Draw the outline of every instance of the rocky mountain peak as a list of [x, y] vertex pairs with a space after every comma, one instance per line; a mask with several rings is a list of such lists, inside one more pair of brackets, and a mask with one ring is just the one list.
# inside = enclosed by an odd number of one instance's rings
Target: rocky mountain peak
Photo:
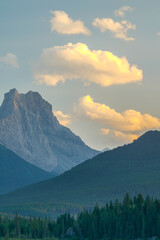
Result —
[[0, 108], [0, 117], [6, 117], [12, 114], [14, 113], [12, 112], [18, 112], [24, 110], [28, 112], [32, 112], [34, 114], [42, 114], [40, 115], [46, 114], [52, 118], [53, 114], [52, 109], [52, 105], [45, 101], [38, 92], [34, 92], [30, 91], [28, 93], [24, 94], [19, 94], [17, 90], [15, 89], [13, 89], [4, 95], [4, 99], [1, 107]]
[[13, 96], [14, 97], [19, 96], [19, 94], [16, 88], [11, 89], [8, 93], [5, 93], [5, 97], [8, 96]]
[[97, 154], [98, 152], [86, 146], [84, 142], [69, 129], [61, 125], [53, 114], [52, 109], [52, 105], [43, 99], [39, 93], [30, 91], [25, 94], [19, 94], [15, 88], [5, 94], [4, 100], [0, 109], [0, 143], [13, 151], [27, 161], [47, 171], [51, 171], [55, 170], [59, 173], [69, 169], [79, 163]]
[[6, 104], [13, 103], [14, 101], [18, 101], [20, 97], [20, 96], [17, 90], [15, 89], [10, 90], [8, 93], [5, 93], [4, 98], [4, 99], [3, 103]]
[[29, 92], [25, 94], [21, 94], [22, 101], [24, 101], [26, 105], [26, 107], [30, 108], [37, 111], [39, 110], [40, 112], [42, 109], [47, 112], [52, 112], [52, 105], [48, 103], [48, 102], [44, 100], [38, 92], [34, 92], [30, 91]]
[[15, 89], [10, 90], [8, 93], [5, 93], [3, 102], [1, 107], [0, 108], [0, 117], [5, 117], [10, 114], [11, 114], [11, 113], [15, 107], [16, 109], [17, 107], [17, 101], [19, 101], [19, 96], [20, 98], [18, 91]]

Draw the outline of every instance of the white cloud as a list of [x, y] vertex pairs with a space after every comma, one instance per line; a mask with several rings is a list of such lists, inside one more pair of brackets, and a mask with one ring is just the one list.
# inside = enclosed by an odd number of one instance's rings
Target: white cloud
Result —
[[95, 102], [89, 95], [81, 98], [79, 100], [78, 104], [76, 104], [74, 110], [78, 116], [78, 117], [85, 118], [90, 119], [88, 120], [94, 121], [100, 124], [101, 132], [105, 135], [109, 135], [112, 139], [115, 138], [119, 141], [123, 140], [123, 142], [131, 142], [132, 140], [137, 138], [139, 134], [143, 133], [145, 131], [152, 129], [156, 129], [160, 127], [160, 119], [154, 117], [147, 113], [143, 114], [137, 111], [131, 109], [123, 111], [124, 112], [118, 112], [108, 106], [107, 105]]
[[67, 79], [72, 80], [81, 79], [85, 83], [95, 83], [102, 86], [106, 86], [118, 84], [124, 84], [132, 82], [138, 82], [142, 81], [143, 75], [142, 70], [138, 69], [136, 65], [130, 65], [128, 61], [125, 57], [120, 58], [107, 51], [95, 50], [90, 50], [85, 44], [81, 43], [74, 44], [70, 43], [63, 46], [55, 46], [51, 48], [44, 49], [37, 63], [34, 68], [34, 75], [35, 79], [37, 79], [39, 83], [43, 83], [47, 85], [56, 85], [59, 81], [64, 83]]
[[68, 126], [70, 124], [71, 120], [70, 116], [66, 114], [63, 114], [62, 111], [55, 111], [53, 112], [56, 117], [61, 125], [66, 126]]
[[17, 59], [16, 55], [15, 55], [11, 53], [8, 53], [4, 56], [0, 56], [0, 62], [2, 62], [6, 64], [13, 66], [11, 67], [19, 68], [18, 60]]
[[131, 22], [125, 20], [120, 22], [116, 22], [112, 19], [111, 18], [107, 18], [99, 19], [101, 18], [97, 18], [92, 22], [93, 26], [98, 27], [101, 31], [102, 32], [108, 31], [112, 32], [115, 38], [123, 39], [123, 40], [127, 41], [131, 41], [136, 40], [132, 37], [129, 37], [127, 36], [128, 30], [136, 30], [136, 25], [131, 23]]
[[77, 20], [75, 21], [71, 19], [68, 15], [68, 14], [63, 11], [51, 11], [51, 13], [55, 16], [50, 19], [51, 25], [51, 31], [56, 31], [61, 34], [81, 34], [90, 35], [90, 31], [88, 29], [81, 20]]
[[113, 13], [117, 16], [124, 17], [125, 16], [125, 12], [131, 11], [134, 9], [132, 7], [128, 6], [124, 6], [120, 8]]

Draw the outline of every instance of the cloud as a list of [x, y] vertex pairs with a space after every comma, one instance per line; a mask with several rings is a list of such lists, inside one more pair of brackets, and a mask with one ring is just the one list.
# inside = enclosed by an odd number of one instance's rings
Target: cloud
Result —
[[118, 84], [124, 84], [134, 82], [138, 82], [142, 81], [143, 75], [142, 70], [138, 69], [136, 65], [130, 65], [128, 61], [125, 57], [120, 58], [107, 51], [95, 50], [90, 50], [85, 44], [81, 43], [74, 44], [70, 43], [63, 46], [55, 46], [51, 48], [44, 49], [37, 63], [34, 67], [34, 75], [35, 79], [37, 79], [39, 83], [49, 85], [55, 86], [59, 81], [64, 83], [67, 79], [71, 80], [75, 80], [80, 79], [87, 84], [91, 83], [95, 83], [102, 86], [106, 86]]
[[125, 16], [125, 12], [131, 11], [134, 9], [132, 7], [128, 6], [124, 6], [120, 8], [113, 13], [117, 16], [124, 17]]
[[6, 64], [13, 66], [11, 67], [19, 68], [18, 60], [17, 59], [16, 55], [15, 55], [11, 53], [8, 53], [4, 56], [0, 56], [0, 62], [2, 62]]
[[64, 126], [68, 126], [69, 125], [71, 121], [70, 116], [62, 113], [62, 111], [55, 111], [54, 114], [58, 120], [60, 124]]
[[124, 112], [118, 112], [108, 106], [107, 105], [95, 102], [94, 101], [89, 95], [88, 95], [81, 98], [80, 97], [78, 104], [76, 104], [74, 110], [79, 115], [77, 116], [86, 118], [96, 122], [105, 127], [101, 127], [102, 131], [102, 133], [106, 135], [110, 134], [115, 137], [131, 140], [137, 138], [138, 135], [147, 130], [154, 129], [156, 129], [160, 127], [160, 119], [154, 117], [149, 114], [143, 114], [137, 111], [131, 109], [123, 111]]
[[160, 36], [160, 32], [158, 32], [157, 35]]
[[113, 19], [109, 18], [105, 18], [101, 19], [99, 18], [95, 18], [93, 22], [93, 26], [98, 27], [101, 31], [102, 32], [108, 31], [112, 32], [115, 38], [123, 39], [123, 40], [127, 41], [131, 41], [136, 40], [132, 37], [128, 37], [127, 34], [128, 30], [136, 30], [136, 25], [131, 23], [131, 22], [125, 20], [120, 22], [115, 22]]
[[81, 34], [90, 35], [90, 32], [87, 27], [85, 27], [83, 22], [79, 20], [73, 21], [68, 15], [68, 14], [63, 11], [51, 11], [51, 13], [55, 16], [50, 19], [51, 25], [51, 31], [56, 31], [61, 34]]
[[110, 144], [118, 145], [123, 144], [130, 143], [134, 141], [132, 140], [136, 140], [139, 136], [135, 134], [124, 133], [122, 132], [108, 129], [102, 128], [101, 131], [102, 134], [108, 136], [109, 138]]

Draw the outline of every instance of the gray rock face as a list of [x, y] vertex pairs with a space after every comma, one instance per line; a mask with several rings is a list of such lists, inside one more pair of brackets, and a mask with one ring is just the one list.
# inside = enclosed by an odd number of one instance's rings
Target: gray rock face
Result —
[[67, 170], [89, 158], [91, 158], [99, 152], [92, 149], [85, 145], [83, 141], [79, 137], [72, 133], [70, 129], [61, 125], [53, 114], [51, 105], [41, 97], [39, 93], [31, 91], [25, 94], [19, 94], [16, 89], [12, 89], [10, 92], [5, 94], [4, 100], [0, 108], [0, 143], [13, 151], [27, 161], [49, 172], [54, 171], [58, 173], [61, 173]]

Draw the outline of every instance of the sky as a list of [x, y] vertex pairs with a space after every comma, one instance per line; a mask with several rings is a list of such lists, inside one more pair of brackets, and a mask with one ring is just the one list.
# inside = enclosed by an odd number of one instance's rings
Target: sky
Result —
[[146, 131], [153, 129], [160, 129], [160, 80], [159, 76], [160, 64], [160, 1], [138, 0], [83, 0], [79, 1], [71, 0], [0, 0], [0, 103], [2, 103], [4, 94], [14, 87], [21, 93], [25, 93], [31, 90], [39, 92], [43, 98], [52, 104], [54, 114], [62, 124], [68, 127], [88, 145], [96, 149], [101, 150], [107, 147], [111, 148], [131, 142]]

